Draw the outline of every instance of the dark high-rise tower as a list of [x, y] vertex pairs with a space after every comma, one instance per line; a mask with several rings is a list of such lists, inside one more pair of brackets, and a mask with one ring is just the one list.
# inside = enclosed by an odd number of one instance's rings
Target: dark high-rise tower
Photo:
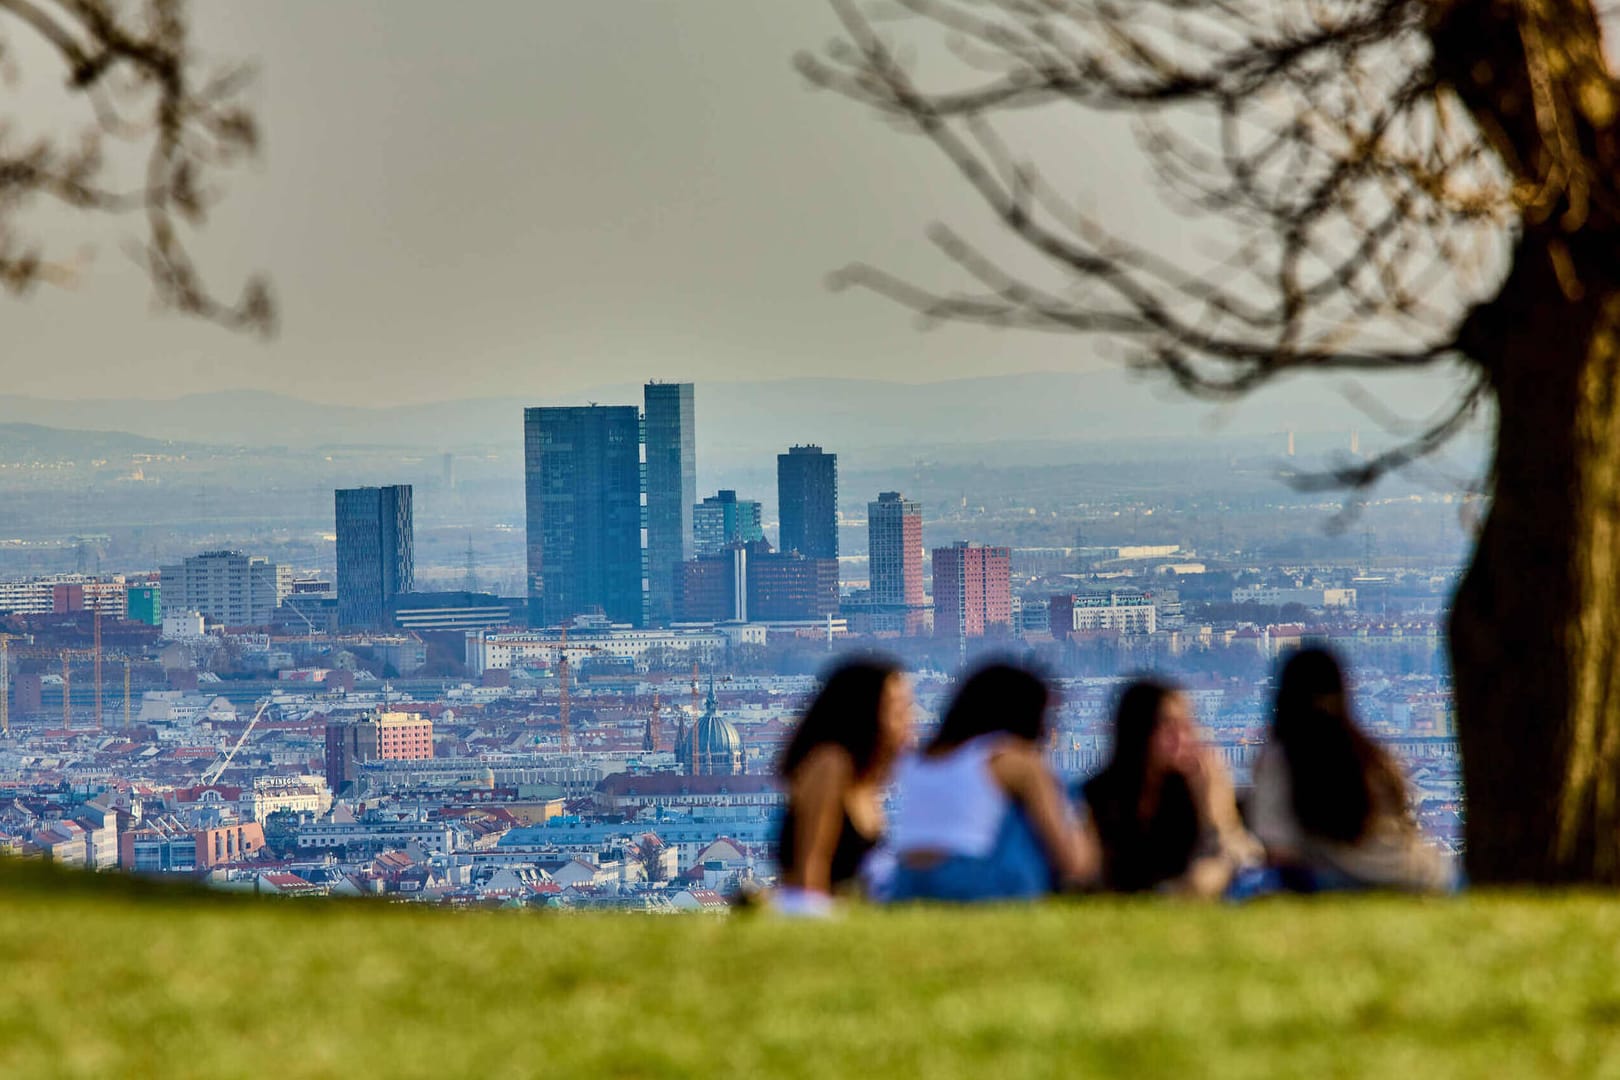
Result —
[[675, 586], [680, 564], [693, 557], [693, 505], [696, 501], [694, 386], [690, 383], [653, 383], [644, 386], [644, 434], [645, 448], [647, 621], [654, 624], [668, 624], [674, 617]]
[[818, 445], [792, 446], [787, 453], [778, 455], [778, 508], [780, 520], [779, 550], [785, 553], [795, 551], [813, 559], [836, 559], [838, 554], [837, 509], [837, 455], [823, 452]]
[[414, 583], [412, 488], [408, 485], [339, 489], [335, 493], [336, 541], [336, 583], [339, 623], [345, 627], [380, 627], [387, 622], [389, 605], [397, 594], [412, 591]]
[[525, 492], [529, 618], [533, 627], [566, 623], [576, 616], [600, 611], [614, 622], [640, 624], [643, 618], [641, 530], [640, 417], [635, 406], [592, 406], [582, 407], [532, 408], [525, 410]]

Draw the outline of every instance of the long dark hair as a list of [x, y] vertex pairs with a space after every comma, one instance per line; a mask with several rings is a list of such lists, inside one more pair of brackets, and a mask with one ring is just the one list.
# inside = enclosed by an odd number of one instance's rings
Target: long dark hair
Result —
[[1147, 821], [1141, 819], [1142, 796], [1146, 785], [1152, 741], [1159, 728], [1165, 700], [1178, 692], [1171, 684], [1152, 678], [1136, 678], [1125, 687], [1115, 703], [1113, 746], [1108, 764], [1080, 788], [1103, 848], [1105, 881], [1110, 888], [1125, 891], [1146, 890], [1185, 871], [1199, 838], [1199, 819], [1187, 781], [1177, 772], [1162, 778], [1154, 810]]
[[1362, 838], [1378, 810], [1405, 812], [1405, 782], [1393, 760], [1355, 725], [1352, 720], [1341, 666], [1333, 654], [1322, 648], [1306, 648], [1295, 653], [1284, 663], [1278, 680], [1272, 736], [1284, 755], [1289, 773], [1292, 803], [1296, 818], [1305, 833], [1350, 844]]
[[1046, 734], [1047, 711], [1053, 702], [1053, 693], [1045, 679], [1027, 668], [1004, 662], [994, 662], [978, 669], [961, 683], [950, 703], [933, 738], [925, 750], [926, 755], [943, 754], [977, 737], [1001, 733], [1039, 743]]
[[778, 765], [779, 776], [790, 777], [815, 748], [828, 744], [842, 747], [852, 758], [857, 776], [867, 777], [879, 763], [879, 710], [884, 689], [889, 680], [902, 671], [899, 664], [886, 658], [867, 658], [843, 663], [831, 671], [810, 703], [781, 756]]
[[1138, 678], [1129, 683], [1120, 694], [1115, 704], [1113, 742], [1109, 763], [1088, 783], [1088, 791], [1107, 798], [1119, 811], [1134, 815], [1140, 802], [1146, 777], [1151, 742], [1158, 728], [1164, 701], [1178, 691], [1166, 682], [1150, 678]]

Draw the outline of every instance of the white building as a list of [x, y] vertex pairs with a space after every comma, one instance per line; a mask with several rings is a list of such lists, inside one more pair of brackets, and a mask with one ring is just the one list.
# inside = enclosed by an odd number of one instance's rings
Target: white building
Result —
[[1355, 609], [1357, 602], [1357, 591], [1353, 588], [1313, 588], [1261, 586], [1245, 586], [1232, 590], [1232, 603], [1252, 603], [1269, 606], [1281, 606], [1287, 604], [1298, 604], [1314, 609], [1333, 608]]
[[578, 665], [593, 657], [627, 659], [643, 665], [653, 656], [678, 656], [685, 660], [707, 663], [725, 651], [728, 635], [715, 629], [639, 629], [616, 626], [606, 628], [569, 630], [565, 643], [559, 630], [516, 632], [477, 631], [466, 634], [466, 664], [475, 675], [487, 670], [554, 666], [565, 654], [571, 667], [578, 669]]
[[[1072, 631], [1112, 631], [1135, 634], [1154, 634], [1157, 629], [1157, 608], [1151, 596], [1130, 590], [1077, 594], [1072, 599]], [[1062, 598], [1054, 598], [1052, 605], [1058, 605]]]
[[186, 558], [182, 563], [160, 568], [160, 587], [165, 609], [200, 612], [206, 618], [231, 626], [264, 626], [270, 623], [274, 610], [291, 592], [291, 569], [272, 563], [260, 556], [252, 556], [236, 551], [213, 551]]

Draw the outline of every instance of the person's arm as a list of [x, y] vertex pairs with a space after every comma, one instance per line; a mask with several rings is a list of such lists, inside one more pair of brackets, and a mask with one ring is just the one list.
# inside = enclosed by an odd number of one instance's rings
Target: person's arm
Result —
[[1022, 807], [1048, 854], [1061, 886], [1074, 887], [1092, 884], [1098, 879], [1101, 867], [1100, 847], [1093, 836], [1082, 832], [1075, 822], [1059, 785], [1040, 754], [1033, 746], [1011, 741], [990, 757], [989, 767], [998, 784]]
[[1274, 866], [1294, 866], [1302, 863], [1301, 836], [1292, 810], [1290, 782], [1287, 766], [1280, 749], [1274, 743], [1262, 750], [1253, 770], [1253, 785], [1250, 803], [1252, 832], [1264, 847], [1268, 861]]
[[1204, 751], [1185, 777], [1193, 798], [1202, 836], [1200, 849], [1181, 876], [1165, 884], [1164, 891], [1206, 898], [1218, 897], [1226, 888], [1239, 868], [1259, 860], [1263, 849], [1244, 827], [1236, 806], [1234, 790], [1224, 764], [1213, 752]]
[[840, 747], [827, 745], [810, 752], [796, 772], [790, 790], [795, 816], [795, 857], [793, 866], [784, 868], [784, 882], [790, 886], [825, 895], [831, 893], [831, 867], [841, 828], [845, 795], [854, 779], [854, 766], [849, 754]]

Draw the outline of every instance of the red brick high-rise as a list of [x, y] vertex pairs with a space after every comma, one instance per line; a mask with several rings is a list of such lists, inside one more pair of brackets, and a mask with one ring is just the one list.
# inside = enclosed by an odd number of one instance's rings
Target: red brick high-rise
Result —
[[935, 637], [983, 637], [988, 633], [1011, 630], [1010, 548], [980, 546], [959, 542], [951, 546], [932, 550], [934, 617]]

